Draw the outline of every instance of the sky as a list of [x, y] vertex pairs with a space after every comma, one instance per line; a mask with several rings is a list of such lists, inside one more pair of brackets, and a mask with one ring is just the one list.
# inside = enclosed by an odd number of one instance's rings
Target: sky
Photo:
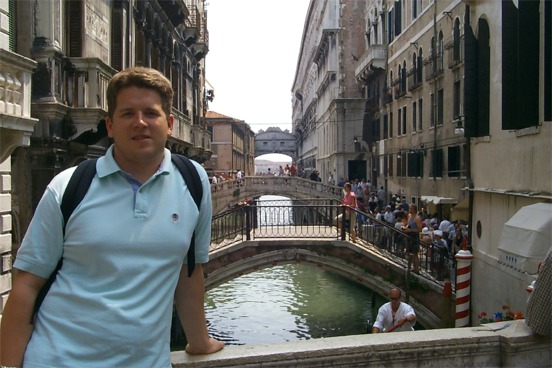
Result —
[[[209, 84], [214, 88], [215, 98], [209, 105], [209, 110], [245, 121], [255, 133], [270, 127], [277, 127], [291, 131], [292, 109], [291, 101], [292, 89], [309, 0], [207, 0], [207, 24], [209, 32], [209, 50], [205, 62], [206, 77]], [[283, 155], [263, 155], [263, 159], [277, 160]]]

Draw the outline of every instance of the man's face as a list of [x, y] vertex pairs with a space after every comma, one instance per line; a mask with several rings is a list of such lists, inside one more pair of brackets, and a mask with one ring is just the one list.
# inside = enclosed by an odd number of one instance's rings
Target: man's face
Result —
[[112, 118], [107, 117], [106, 122], [109, 137], [115, 141], [114, 156], [120, 166], [152, 163], [163, 158], [165, 144], [168, 136], [172, 133], [173, 121], [173, 115], [166, 116], [163, 110], [160, 95], [152, 89], [132, 87], [128, 87], [119, 91], [116, 108]]
[[400, 292], [399, 292], [396, 290], [392, 290], [389, 296], [391, 304], [393, 307], [397, 307], [400, 303]]

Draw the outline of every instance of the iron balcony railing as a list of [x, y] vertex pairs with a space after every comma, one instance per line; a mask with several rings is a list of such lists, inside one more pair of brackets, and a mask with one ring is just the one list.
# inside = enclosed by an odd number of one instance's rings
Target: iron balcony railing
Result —
[[[211, 251], [249, 240], [268, 239], [304, 239], [308, 238], [344, 240], [351, 240], [350, 225], [346, 213], [346, 209], [339, 201], [331, 199], [290, 200], [254, 200], [213, 217]], [[432, 243], [425, 243], [418, 237], [412, 237], [384, 221], [377, 220], [371, 214], [353, 209], [350, 216], [355, 216], [356, 244], [376, 251], [383, 256], [403, 265], [409, 272], [414, 270], [413, 263], [416, 255], [419, 261], [419, 273], [439, 283], [447, 276], [454, 278], [455, 262], [454, 257], [437, 259]], [[337, 223], [338, 214], [344, 214]], [[412, 249], [419, 249], [413, 254]]]

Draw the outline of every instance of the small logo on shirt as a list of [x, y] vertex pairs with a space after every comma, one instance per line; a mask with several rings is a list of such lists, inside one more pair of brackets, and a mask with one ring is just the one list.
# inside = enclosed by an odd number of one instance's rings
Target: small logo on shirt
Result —
[[173, 213], [171, 217], [173, 223], [175, 223], [179, 222], [180, 218], [178, 214], [174, 213]]

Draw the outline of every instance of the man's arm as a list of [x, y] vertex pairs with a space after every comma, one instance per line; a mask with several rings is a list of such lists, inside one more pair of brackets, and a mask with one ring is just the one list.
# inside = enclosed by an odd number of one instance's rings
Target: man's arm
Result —
[[191, 278], [187, 274], [187, 266], [183, 266], [179, 278], [176, 290], [175, 297], [177, 311], [183, 327], [188, 343], [186, 351], [191, 354], [208, 354], [216, 352], [224, 347], [224, 343], [213, 338], [209, 337], [206, 321], [204, 307], [204, 297], [205, 291], [203, 270], [201, 264], [197, 264]]
[[14, 366], [18, 367], [22, 366], [24, 353], [33, 330], [33, 326], [31, 320], [35, 301], [38, 293], [47, 280], [28, 272], [17, 270], [14, 280], [11, 292], [2, 315], [2, 320], [0, 338], [0, 364], [7, 366]]

